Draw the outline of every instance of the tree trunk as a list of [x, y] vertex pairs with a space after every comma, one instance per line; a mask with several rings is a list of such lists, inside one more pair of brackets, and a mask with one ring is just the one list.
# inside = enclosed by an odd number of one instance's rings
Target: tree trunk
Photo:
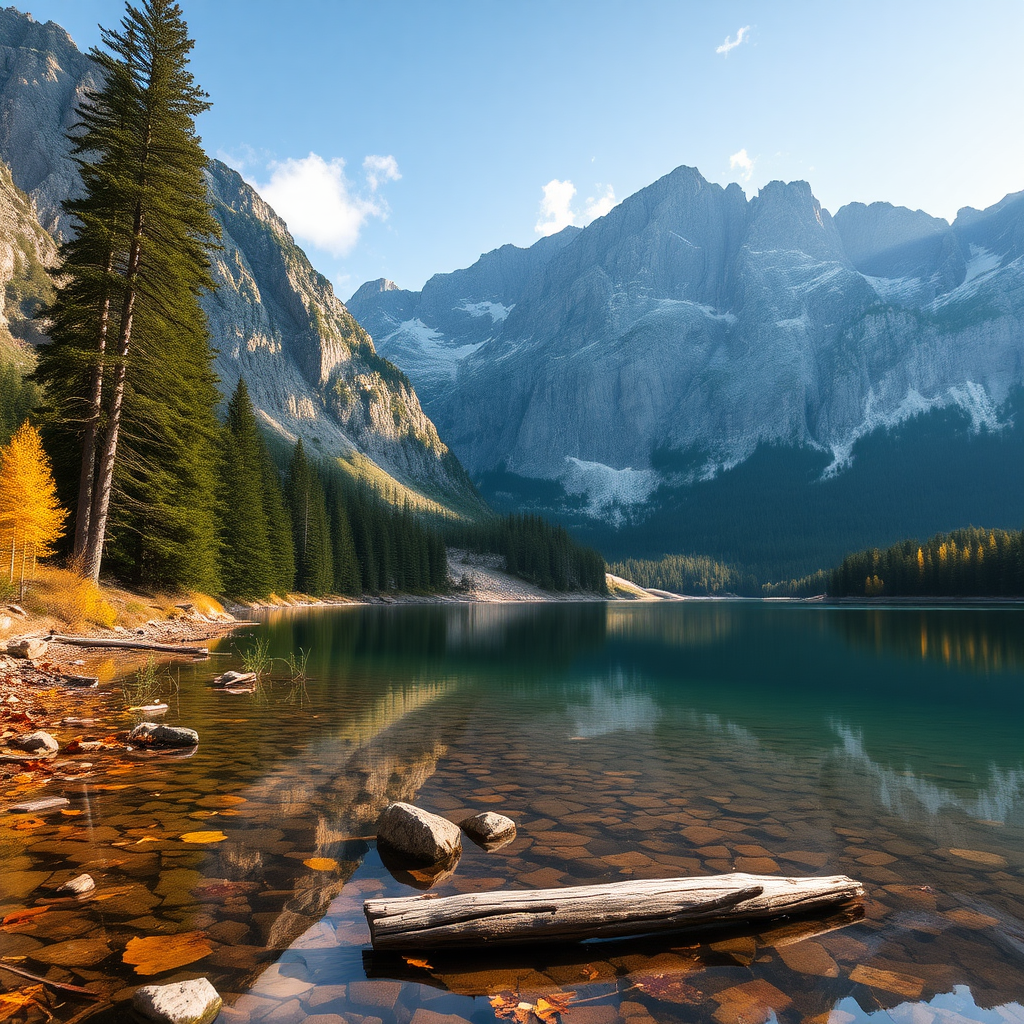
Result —
[[369, 900], [363, 903], [374, 949], [428, 949], [457, 946], [488, 946], [535, 942], [563, 942], [680, 930], [694, 926], [800, 914], [851, 901], [864, 895], [863, 885], [845, 876], [793, 878], [735, 873], [715, 876], [634, 881], [559, 889], [496, 891], [439, 898], [417, 897]]
[[100, 455], [98, 478], [95, 483], [83, 572], [89, 578], [98, 583], [104, 545], [125, 388], [128, 356], [130, 350], [136, 292], [136, 281], [141, 253], [144, 222], [142, 206], [140, 201], [136, 208], [132, 241], [126, 273], [127, 286], [119, 331], [118, 360], [108, 414], [106, 434]]
[[[97, 346], [97, 363], [93, 371], [89, 401], [90, 410], [84, 435], [73, 551], [73, 558], [80, 563], [85, 560], [89, 537], [96, 466], [96, 445], [102, 410], [102, 394], [104, 359], [109, 321], [110, 298], [108, 293], [102, 305]], [[107, 266], [108, 275], [112, 267], [112, 253]]]

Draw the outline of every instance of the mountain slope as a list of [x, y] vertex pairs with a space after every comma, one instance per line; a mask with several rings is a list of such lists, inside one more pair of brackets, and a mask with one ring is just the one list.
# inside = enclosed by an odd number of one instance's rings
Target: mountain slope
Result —
[[[954, 224], [884, 204], [847, 206], [832, 219], [804, 182], [772, 182], [748, 201], [739, 187], [710, 184], [695, 169], [682, 167], [639, 192], [546, 255], [517, 290], [503, 294], [504, 313], [483, 338], [464, 329], [452, 313], [492, 299], [476, 288], [476, 267], [446, 276], [447, 310], [436, 309], [434, 278], [421, 295], [361, 288], [349, 304], [385, 354], [401, 351], [409, 325], [385, 307], [391, 294], [404, 295], [402, 311], [413, 310], [435, 353], [461, 352], [456, 368], [407, 366], [426, 407], [468, 469], [490, 491], [515, 501], [532, 494], [544, 507], [626, 528], [691, 502], [703, 483], [721, 481], [766, 446], [813, 455], [812, 484], [848, 474], [860, 441], [931, 411], [961, 410], [947, 425], [1008, 439], [1009, 401], [1024, 378], [1024, 193], [1008, 197], [988, 211], [963, 210]], [[689, 551], [694, 519], [668, 516], [661, 531], [666, 550]], [[1024, 494], [1014, 481], [990, 479], [1004, 517], [1020, 515]], [[885, 497], [872, 514], [896, 531], [913, 521], [898, 510], [900, 498]], [[968, 499], [957, 514], [971, 514]], [[970, 468], [950, 466], [952, 476]]]
[[[242, 374], [265, 425], [289, 442], [301, 436], [320, 455], [341, 459], [358, 476], [416, 504], [473, 512], [482, 507], [465, 474], [423, 412], [413, 386], [401, 372], [377, 354], [370, 339], [288, 233], [285, 224], [241, 177], [219, 161], [210, 161], [207, 174], [211, 203], [223, 230], [222, 250], [214, 255], [213, 276], [219, 289], [204, 297], [222, 390], [229, 394]], [[92, 64], [58, 25], [37, 23], [9, 7], [0, 11], [0, 157], [10, 168], [15, 185], [29, 195], [37, 222], [59, 238], [71, 229], [61, 210], [61, 201], [79, 186], [66, 135], [76, 122], [75, 108], [95, 81]], [[13, 209], [4, 192], [0, 202]]]

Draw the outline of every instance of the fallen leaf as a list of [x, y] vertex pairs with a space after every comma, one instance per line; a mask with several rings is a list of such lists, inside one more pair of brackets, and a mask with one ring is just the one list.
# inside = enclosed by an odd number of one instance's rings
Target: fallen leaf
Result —
[[50, 908], [47, 906], [29, 908], [6, 915], [0, 923], [0, 926], [6, 928], [18, 925], [38, 916], [46, 912]]
[[20, 820], [13, 825], [13, 829], [18, 831], [31, 830], [38, 828], [46, 824], [44, 820], [35, 818], [26, 818]]
[[6, 1020], [22, 1009], [32, 1005], [40, 1005], [36, 999], [43, 994], [44, 987], [41, 983], [21, 990], [0, 994], [0, 1021]]
[[205, 932], [194, 931], [172, 935], [133, 938], [128, 942], [123, 958], [124, 963], [134, 965], [135, 973], [141, 975], [154, 975], [192, 963], [208, 955], [213, 951]]
[[192, 843], [213, 843], [222, 841], [228, 838], [222, 831], [210, 830], [212, 831], [198, 831], [183, 834], [179, 837], [183, 842]]
[[432, 965], [426, 960], [407, 957], [403, 956], [403, 958], [407, 964], [413, 967], [428, 970], [433, 970]]
[[[159, 837], [151, 836], [144, 836], [133, 845], [139, 845], [143, 843], [152, 842], [157, 842], [161, 841]], [[194, 841], [193, 839], [188, 841]], [[185, 839], [184, 835], [182, 838]]]
[[557, 1016], [568, 1012], [570, 1002], [575, 996], [576, 992], [557, 992], [538, 998], [533, 1013], [545, 1024], [551, 1024]]
[[80, 809], [73, 809], [63, 808], [60, 813], [64, 816], [79, 816], [84, 812]]
[[636, 982], [636, 988], [655, 999], [663, 1001], [686, 1005], [697, 1005], [704, 1002], [704, 993], [673, 975], [651, 974]]
[[338, 868], [338, 862], [332, 858], [326, 858], [314, 857], [303, 860], [303, 864], [312, 870], [317, 871], [330, 871]]

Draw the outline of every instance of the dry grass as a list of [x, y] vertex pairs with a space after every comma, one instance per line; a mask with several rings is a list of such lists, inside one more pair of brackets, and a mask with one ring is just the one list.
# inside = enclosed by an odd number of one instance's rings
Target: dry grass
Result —
[[73, 571], [49, 566], [40, 566], [25, 599], [26, 610], [33, 614], [52, 619], [69, 629], [79, 629], [92, 625], [110, 628], [118, 621], [118, 611], [106, 597], [102, 589], [90, 580]]

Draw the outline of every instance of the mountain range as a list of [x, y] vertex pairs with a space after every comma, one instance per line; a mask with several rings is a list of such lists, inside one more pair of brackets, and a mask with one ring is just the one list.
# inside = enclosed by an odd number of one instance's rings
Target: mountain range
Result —
[[804, 182], [771, 182], [750, 199], [736, 183], [724, 188], [681, 166], [582, 229], [570, 227], [525, 249], [504, 245], [465, 270], [433, 276], [420, 292], [401, 290], [387, 280], [367, 282], [347, 304], [386, 356], [406, 369], [432, 419], [488, 497], [509, 505], [531, 504], [569, 520], [611, 555], [697, 550], [767, 566], [775, 573], [803, 570], [852, 548], [971, 523], [1019, 528], [1024, 508], [1024, 444], [1017, 416], [1024, 377], [1024, 193], [1013, 194], [987, 210], [962, 209], [954, 223], [886, 203], [849, 204], [831, 216]]
[[[210, 160], [207, 170], [209, 198], [223, 234], [211, 270], [218, 288], [203, 298], [222, 389], [227, 396], [243, 374], [264, 427], [283, 444], [301, 437], [314, 453], [338, 459], [357, 477], [418, 506], [477, 512], [483, 508], [465, 473], [423, 411], [409, 378], [377, 353], [370, 338], [295, 243], [284, 222], [237, 173], [218, 160]], [[61, 202], [75, 191], [79, 180], [66, 134], [76, 126], [78, 106], [96, 82], [94, 65], [61, 27], [8, 8], [0, 10], [0, 251], [0, 282], [5, 288], [0, 348], [20, 363], [28, 363], [41, 335], [32, 315], [50, 294], [45, 268], [55, 262], [58, 242], [72, 229]]]

